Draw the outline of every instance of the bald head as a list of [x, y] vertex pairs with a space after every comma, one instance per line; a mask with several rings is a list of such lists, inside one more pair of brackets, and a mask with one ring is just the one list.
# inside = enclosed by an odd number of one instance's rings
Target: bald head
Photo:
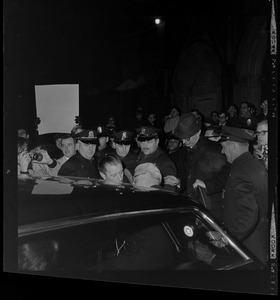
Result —
[[144, 163], [139, 165], [135, 168], [134, 175], [134, 184], [137, 186], [146, 187], [150, 187], [156, 185], [160, 185], [160, 184], [162, 180], [162, 176], [160, 170], [152, 163]]

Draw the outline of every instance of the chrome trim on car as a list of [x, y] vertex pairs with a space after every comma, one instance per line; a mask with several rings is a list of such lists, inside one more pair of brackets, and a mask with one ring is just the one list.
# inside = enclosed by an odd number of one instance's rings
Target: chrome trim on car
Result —
[[93, 223], [107, 220], [123, 218], [123, 217], [140, 216], [146, 214], [155, 214], [164, 213], [169, 212], [167, 213], [181, 212], [183, 209], [186, 213], [192, 209], [187, 209], [184, 207], [180, 207], [176, 208], [153, 209], [131, 212], [121, 212], [123, 213], [118, 212], [100, 216], [92, 215], [93, 214], [74, 217], [68, 218], [43, 222], [33, 223], [34, 224], [23, 225], [18, 227], [18, 238], [39, 233], [55, 230], [67, 227], [71, 227]]

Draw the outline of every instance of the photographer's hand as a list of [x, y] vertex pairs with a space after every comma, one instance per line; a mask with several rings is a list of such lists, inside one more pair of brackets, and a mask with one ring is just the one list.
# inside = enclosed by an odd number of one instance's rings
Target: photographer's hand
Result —
[[20, 171], [22, 172], [26, 172], [28, 171], [28, 167], [31, 160], [31, 158], [28, 152], [26, 151], [19, 153], [18, 156], [18, 163], [20, 167]]

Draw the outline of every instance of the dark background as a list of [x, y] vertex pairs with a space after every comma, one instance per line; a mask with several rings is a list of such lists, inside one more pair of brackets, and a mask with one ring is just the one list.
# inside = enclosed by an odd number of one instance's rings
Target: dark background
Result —
[[[160, 115], [166, 114], [172, 101], [172, 77], [184, 44], [189, 40], [201, 35], [201, 27], [192, 25], [196, 22], [202, 23], [210, 17], [212, 33], [226, 52], [227, 36], [227, 16], [239, 16], [240, 28], [248, 23], [248, 16], [269, 14], [269, 0], [191, 1], [119, 0], [68, 1], [4, 0], [4, 109], [6, 118], [14, 118], [17, 122], [17, 127], [26, 127], [29, 131], [33, 131], [36, 114], [34, 86], [42, 84], [79, 84], [80, 94], [80, 116], [91, 126], [105, 123], [110, 115], [115, 115], [120, 126], [125, 125], [125, 120], [134, 113], [136, 107], [142, 105], [146, 111], [155, 110]], [[138, 83], [140, 88], [118, 92], [117, 88], [128, 79]], [[163, 18], [164, 24], [156, 25], [153, 20], [158, 16]]]

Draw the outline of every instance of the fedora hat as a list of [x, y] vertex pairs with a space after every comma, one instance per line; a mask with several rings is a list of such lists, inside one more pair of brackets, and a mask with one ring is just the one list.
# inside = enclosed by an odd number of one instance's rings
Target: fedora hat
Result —
[[180, 118], [177, 126], [174, 131], [174, 135], [180, 138], [180, 139], [189, 138], [196, 134], [201, 128], [201, 121], [194, 116], [194, 114], [190, 113], [185, 113], [187, 114], [183, 114]]

